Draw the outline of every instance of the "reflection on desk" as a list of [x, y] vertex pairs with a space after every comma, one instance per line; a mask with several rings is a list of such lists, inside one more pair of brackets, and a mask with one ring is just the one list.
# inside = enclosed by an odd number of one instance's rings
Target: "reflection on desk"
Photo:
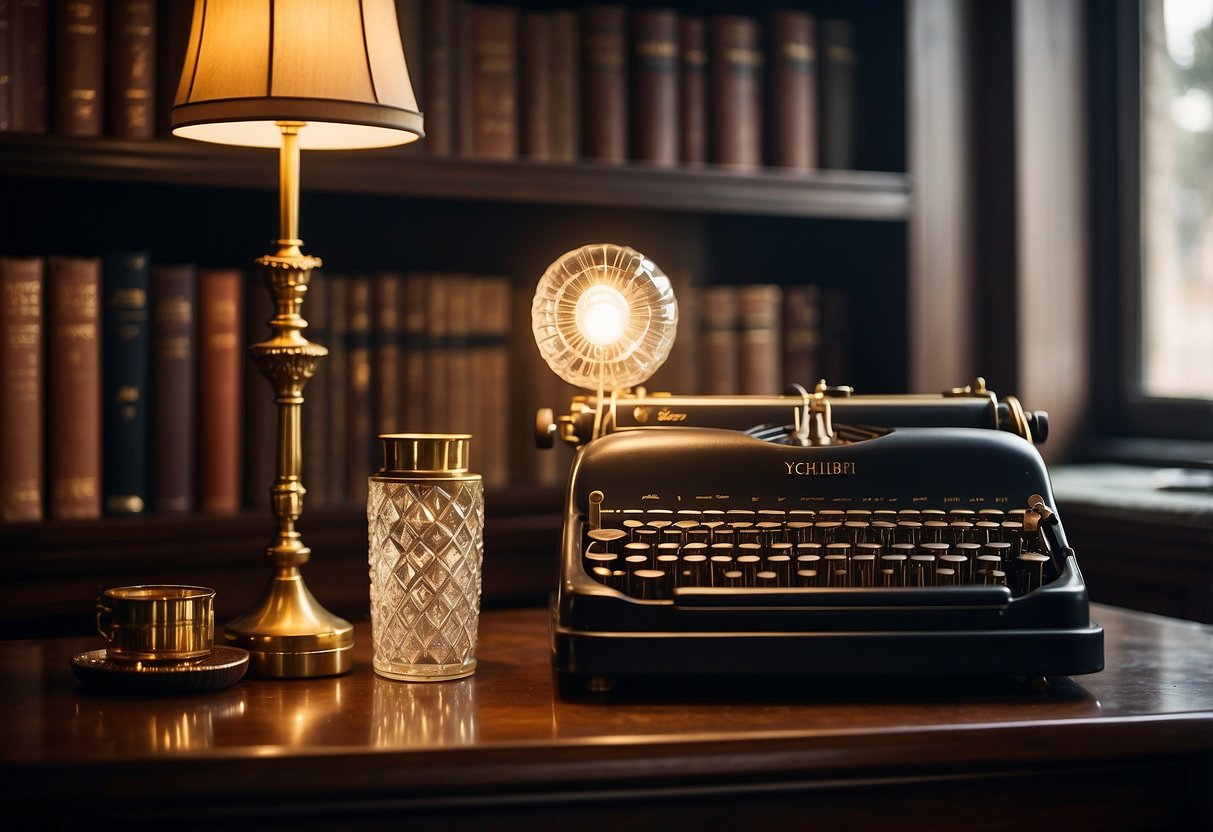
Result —
[[369, 631], [358, 624], [355, 669], [349, 676], [308, 680], [245, 680], [225, 691], [164, 698], [100, 697], [78, 686], [67, 663], [71, 655], [93, 645], [82, 639], [0, 643], [0, 775], [15, 796], [16, 815], [40, 826], [88, 824], [98, 800], [113, 808], [106, 819], [202, 826], [273, 828], [275, 819], [295, 829], [332, 828], [333, 822], [441, 819], [445, 829], [482, 828], [487, 819], [542, 828], [779, 822], [811, 806], [823, 827], [854, 822], [904, 825], [928, 817], [933, 828], [1018, 828], [1047, 821], [1049, 828], [1209, 828], [1213, 823], [1213, 632], [1196, 625], [1099, 606], [1095, 616], [1106, 629], [1107, 670], [1077, 680], [1057, 678], [1042, 692], [1004, 680], [847, 684], [797, 683], [774, 689], [740, 683], [711, 689], [670, 687], [611, 704], [563, 701], [552, 693], [545, 610], [493, 611], [482, 616], [478, 673], [450, 683], [402, 683], [379, 678], [370, 670]]

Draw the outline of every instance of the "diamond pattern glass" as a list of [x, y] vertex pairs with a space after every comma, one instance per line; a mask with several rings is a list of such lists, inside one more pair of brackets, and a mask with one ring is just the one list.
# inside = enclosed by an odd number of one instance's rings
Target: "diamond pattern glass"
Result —
[[426, 481], [370, 477], [368, 505], [371, 612], [375, 671], [387, 677], [410, 680], [436, 680], [460, 678], [474, 672], [482, 573], [484, 509], [481, 477], [477, 476]]

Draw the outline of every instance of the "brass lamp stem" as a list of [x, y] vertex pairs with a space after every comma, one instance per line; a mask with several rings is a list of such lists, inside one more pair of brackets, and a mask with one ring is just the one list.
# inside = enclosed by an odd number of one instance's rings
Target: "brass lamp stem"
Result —
[[352, 668], [353, 626], [324, 609], [307, 589], [299, 569], [311, 556], [296, 528], [306, 491], [299, 478], [302, 467], [301, 414], [304, 387], [327, 348], [308, 342], [302, 333], [308, 323], [299, 315], [313, 269], [321, 266], [321, 259], [302, 254], [298, 235], [299, 157], [298, 135], [305, 123], [281, 121], [282, 141], [279, 158], [281, 235], [276, 253], [259, 258], [276, 312], [268, 322], [272, 337], [248, 348], [262, 375], [273, 385], [278, 412], [276, 446], [276, 479], [270, 490], [272, 511], [278, 523], [276, 538], [265, 552], [275, 571], [263, 595], [250, 611], [225, 626], [225, 641], [250, 651], [250, 675], [281, 677], [309, 677], [342, 674]]

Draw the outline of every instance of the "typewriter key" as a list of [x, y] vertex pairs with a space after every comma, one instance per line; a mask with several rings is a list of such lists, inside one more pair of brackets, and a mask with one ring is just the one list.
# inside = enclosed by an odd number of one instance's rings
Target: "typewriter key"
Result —
[[632, 573], [629, 591], [631, 596], [644, 600], [658, 600], [665, 596], [664, 587], [666, 575], [663, 571], [654, 569], [640, 569]]
[[764, 571], [756, 572], [754, 586], [758, 588], [774, 588], [779, 586], [777, 573], [770, 571]]
[[730, 570], [723, 573], [723, 586], [729, 588], [739, 588], [743, 586], [743, 577], [742, 572], [734, 570]]
[[627, 536], [627, 533], [619, 529], [608, 528], [590, 529], [587, 534], [590, 540], [601, 544], [605, 551], [614, 551], [614, 544]]
[[813, 531], [812, 540], [823, 545], [830, 545], [835, 543], [842, 542], [839, 537], [842, 532], [842, 522], [834, 520], [820, 520], [815, 523]]
[[999, 523], [988, 520], [979, 520], [974, 524], [975, 536], [974, 542], [981, 543], [1000, 542], [1000, 531], [1001, 527]]
[[[773, 572], [776, 576], [778, 586], [791, 586], [791, 568], [792, 560], [789, 554], [772, 554], [767, 557], [765, 566], [767, 571]], [[790, 544], [782, 544], [787, 546]]]
[[981, 541], [975, 540], [974, 527], [972, 522], [962, 521], [953, 521], [950, 525], [950, 530], [952, 542], [957, 543], [977, 543]]
[[935, 520], [929, 520], [922, 523], [922, 531], [921, 538], [923, 542], [939, 543], [948, 542], [952, 538], [945, 536], [949, 526], [946, 522]]
[[958, 578], [954, 569], [950, 567], [942, 567], [936, 568], [936, 585], [941, 586], [955, 586], [958, 582]]
[[896, 538], [898, 543], [912, 545], [917, 545], [921, 540], [921, 532], [922, 526], [921, 522], [910, 520], [900, 520], [897, 525], [897, 531]]
[[941, 568], [949, 568], [954, 574], [955, 578], [954, 583], [964, 584], [969, 582], [969, 559], [964, 555], [953, 552], [949, 552], [940, 556], [940, 564]]
[[1017, 559], [1017, 586], [1020, 594], [1027, 594], [1042, 586], [1044, 578], [1044, 567], [1050, 560], [1048, 556], [1040, 553], [1031, 551], [1021, 553]]
[[999, 568], [1009, 572], [1013, 562], [1011, 545], [1003, 542], [990, 542], [982, 545], [982, 554], [996, 555], [999, 559], [1001, 564]]
[[652, 559], [653, 555], [652, 548], [648, 543], [627, 543], [624, 548], [625, 561], [631, 563], [636, 563], [635, 558], [641, 558], [645, 564], [651, 566], [653, 562]]
[[755, 553], [759, 547], [754, 543], [754, 549], [748, 549], [749, 544], [744, 544], [738, 549], [745, 549], [746, 553], [737, 556], [735, 562], [739, 571], [741, 572], [744, 586], [753, 586], [757, 572], [760, 571], [761, 557]]
[[911, 556], [909, 560], [910, 574], [910, 585], [917, 587], [932, 587], [935, 583], [936, 557], [932, 554], [918, 553]]
[[703, 587], [711, 585], [709, 566], [706, 555], [697, 552], [683, 555], [676, 579], [676, 586]]
[[875, 520], [870, 524], [869, 531], [869, 541], [887, 547], [895, 542], [896, 523], [885, 520]]
[[[852, 557], [852, 579], [856, 587], [870, 588], [875, 586], [875, 567], [877, 555], [870, 552], [862, 552]], [[873, 544], [859, 544], [863, 546], [868, 546]]]

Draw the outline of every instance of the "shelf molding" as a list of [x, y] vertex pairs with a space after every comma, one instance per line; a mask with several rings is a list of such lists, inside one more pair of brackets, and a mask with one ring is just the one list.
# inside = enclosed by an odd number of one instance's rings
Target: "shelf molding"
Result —
[[[803, 173], [768, 168], [751, 173], [708, 166], [698, 169], [586, 162], [553, 163], [524, 160], [506, 162], [456, 158], [437, 159], [419, 155], [414, 147], [378, 150], [308, 152], [303, 161], [303, 188], [310, 191], [522, 204], [545, 204], [718, 214], [905, 222], [910, 217], [911, 193], [909, 177], [902, 173], [871, 171], [822, 171]], [[273, 150], [227, 147], [173, 139], [140, 142], [112, 139], [0, 133], [0, 176], [12, 176], [271, 190], [277, 187], [277, 167]]]

